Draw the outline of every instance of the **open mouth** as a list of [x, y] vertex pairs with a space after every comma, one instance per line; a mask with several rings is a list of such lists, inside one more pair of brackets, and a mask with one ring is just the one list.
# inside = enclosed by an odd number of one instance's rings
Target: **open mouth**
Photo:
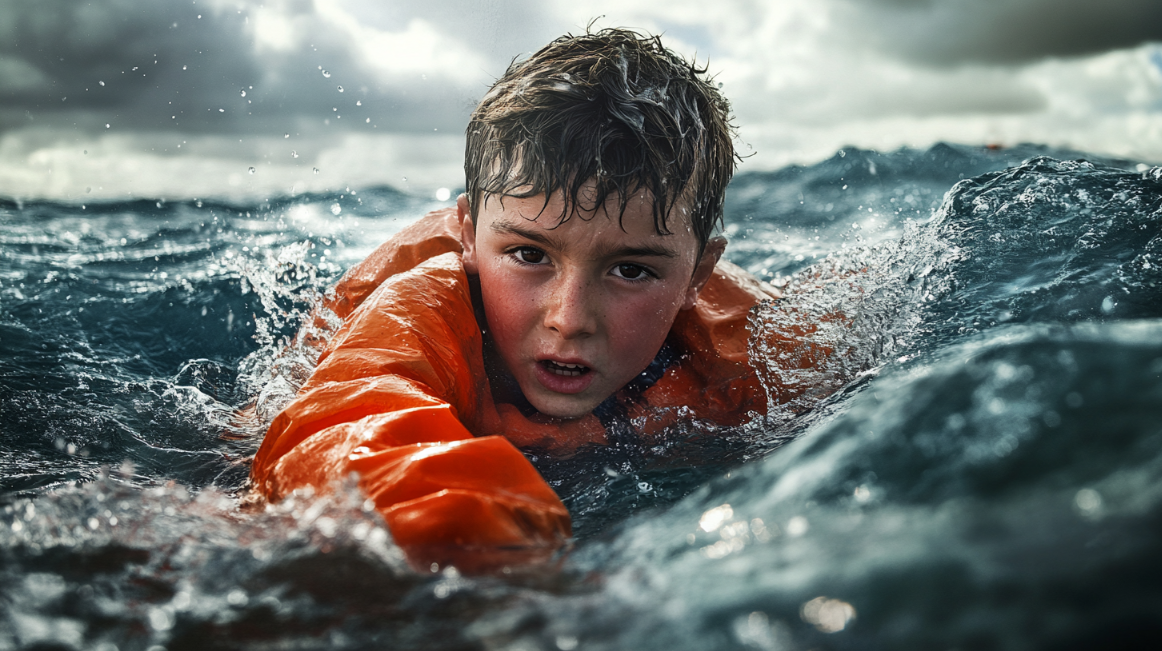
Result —
[[556, 375], [568, 377], [575, 377], [583, 375], [589, 372], [591, 368], [577, 364], [568, 364], [560, 363], [549, 360], [542, 360], [540, 363], [543, 368]]

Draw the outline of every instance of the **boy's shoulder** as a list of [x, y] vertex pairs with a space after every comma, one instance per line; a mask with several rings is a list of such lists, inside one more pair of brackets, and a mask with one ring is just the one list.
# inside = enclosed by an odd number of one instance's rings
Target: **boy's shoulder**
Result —
[[410, 269], [430, 258], [449, 252], [462, 253], [459, 220], [455, 206], [430, 212], [406, 227], [383, 243], [365, 259], [348, 270], [334, 288], [334, 294], [328, 297], [326, 306], [344, 320], [373, 292], [389, 277]]

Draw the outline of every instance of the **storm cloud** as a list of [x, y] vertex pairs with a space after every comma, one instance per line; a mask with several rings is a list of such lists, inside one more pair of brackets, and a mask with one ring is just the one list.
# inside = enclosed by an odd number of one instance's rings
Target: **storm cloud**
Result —
[[[460, 130], [477, 99], [512, 59], [591, 19], [592, 10], [623, 14], [686, 40], [701, 53], [729, 53], [736, 45], [706, 27], [717, 21], [748, 27], [802, 2], [744, 3], [715, 12], [693, 2], [662, 7], [654, 2], [596, 4], [591, 8], [521, 1], [403, 0], [368, 2], [357, 0], [277, 0], [245, 2], [222, 0], [90, 0], [10, 0], [0, 5], [0, 131], [29, 126], [69, 127], [92, 134], [107, 128], [192, 133], [313, 133], [323, 131], [430, 132]], [[1023, 65], [1050, 57], [1079, 56], [1162, 39], [1162, 2], [1153, 0], [817, 0], [808, 10], [828, 16], [827, 28], [816, 36], [822, 65], [845, 51], [895, 57], [919, 68]], [[979, 88], [948, 82], [895, 90], [892, 82], [868, 89], [864, 102], [848, 103], [845, 113], [863, 107], [869, 114], [996, 111], [1038, 109], [1044, 102], [1035, 91], [1011, 79]], [[827, 119], [832, 112], [819, 112], [808, 94], [801, 106], [774, 106], [773, 113], [802, 113], [805, 119]], [[812, 93], [825, 101], [844, 102], [843, 87]], [[788, 62], [809, 69], [812, 61]], [[778, 42], [762, 46], [777, 52]], [[928, 92], [940, 85], [952, 91]]]
[[473, 3], [474, 10], [465, 12], [462, 3], [437, 0], [426, 2], [350, 3], [331, 11], [308, 0], [243, 3], [179, 0], [94, 0], [83, 4], [68, 0], [14, 0], [0, 4], [0, 130], [34, 124], [71, 125], [90, 132], [108, 127], [200, 133], [269, 133], [318, 130], [324, 127], [346, 130], [428, 131], [459, 128], [490, 80], [500, 73], [515, 47], [531, 47], [517, 38], [495, 38], [493, 33], [513, 33], [501, 27], [519, 20], [535, 23], [537, 10], [521, 3]]
[[1162, 41], [1162, 2], [1154, 0], [844, 0], [846, 7], [837, 14], [847, 31], [876, 50], [893, 53], [916, 63], [937, 66], [972, 64], [1010, 65], [1031, 63], [1050, 57], [1074, 57], [1137, 46], [1150, 41]]

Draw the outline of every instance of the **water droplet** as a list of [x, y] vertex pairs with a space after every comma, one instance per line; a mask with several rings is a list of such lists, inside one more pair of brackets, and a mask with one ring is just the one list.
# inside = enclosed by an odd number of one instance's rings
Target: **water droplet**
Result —
[[155, 607], [150, 609], [148, 617], [150, 625], [155, 631], [165, 631], [173, 628], [174, 617], [166, 608]]
[[240, 96], [242, 97], [246, 97], [246, 90], [244, 89], [243, 88], [240, 92]]
[[344, 91], [344, 89], [341, 85], [337, 87], [338, 92], [343, 93]]
[[438, 188], [435, 193], [435, 197], [437, 201], [447, 201], [450, 197], [450, 190], [447, 188]]
[[182, 68], [183, 71], [187, 70], [187, 66], [185, 65], [183, 65]]
[[99, 81], [99, 85], [103, 87], [106, 85], [104, 81]]
[[733, 517], [733, 512], [732, 507], [728, 504], [724, 504], [708, 510], [703, 513], [699, 521], [699, 527], [706, 532], [711, 532], [716, 530], [725, 522], [729, 520]]
[[334, 203], [330, 206], [330, 210], [333, 215], [338, 215], [342, 213], [342, 209], [339, 203]]
[[111, 125], [108, 123], [106, 123], [105, 128], [108, 129], [109, 129]]
[[332, 74], [328, 71], [324, 69], [323, 71], [322, 69], [322, 75], [326, 78], [330, 78]]
[[1074, 502], [1076, 507], [1081, 511], [1083, 515], [1095, 515], [1099, 513], [1102, 507], [1103, 503], [1101, 495], [1095, 490], [1088, 488], [1083, 488], [1076, 493]]
[[256, 171], [255, 167], [251, 166], [248, 170], [251, 175], [255, 174], [257, 172]]
[[361, 100], [357, 100], [356, 105], [357, 106], [362, 106]]
[[803, 604], [800, 610], [800, 615], [803, 621], [814, 626], [820, 631], [826, 633], [834, 633], [843, 630], [857, 615], [855, 608], [849, 603], [836, 599], [820, 596]]
[[868, 502], [871, 497], [871, 492], [869, 488], [863, 484], [854, 489], [853, 494], [856, 501], [862, 504]]
[[284, 139], [289, 139], [290, 135], [289, 133], [284, 133]]
[[240, 588], [236, 588], [228, 593], [227, 598], [228, 603], [235, 606], [245, 606], [249, 600], [246, 592]]
[[298, 158], [299, 156], [295, 150], [292, 150], [291, 154], [292, 158]]
[[317, 175], [319, 173], [319, 169], [317, 168], [313, 168], [313, 173]]
[[224, 108], [220, 108], [219, 111], [220, 113], [224, 113], [225, 112]]
[[798, 537], [804, 535], [809, 529], [809, 524], [806, 518], [802, 516], [795, 516], [788, 521], [786, 528], [788, 534], [792, 537]]

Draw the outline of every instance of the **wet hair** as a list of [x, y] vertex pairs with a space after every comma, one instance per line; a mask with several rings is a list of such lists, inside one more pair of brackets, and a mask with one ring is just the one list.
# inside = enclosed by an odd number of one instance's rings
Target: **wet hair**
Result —
[[[721, 219], [725, 192], [736, 164], [729, 104], [703, 69], [663, 46], [659, 38], [623, 29], [604, 29], [599, 32], [561, 36], [525, 60], [514, 61], [474, 110], [467, 128], [465, 166], [467, 194], [474, 223], [486, 195], [521, 197], [545, 196], [545, 207], [556, 191], [563, 191], [566, 201], [559, 222], [567, 220], [573, 207], [592, 211], [616, 196], [622, 219], [630, 198], [643, 189], [652, 196], [654, 229], [662, 235], [671, 233], [667, 221], [674, 206], [687, 208], [701, 251]], [[595, 192], [582, 189], [590, 179], [595, 180]]]

